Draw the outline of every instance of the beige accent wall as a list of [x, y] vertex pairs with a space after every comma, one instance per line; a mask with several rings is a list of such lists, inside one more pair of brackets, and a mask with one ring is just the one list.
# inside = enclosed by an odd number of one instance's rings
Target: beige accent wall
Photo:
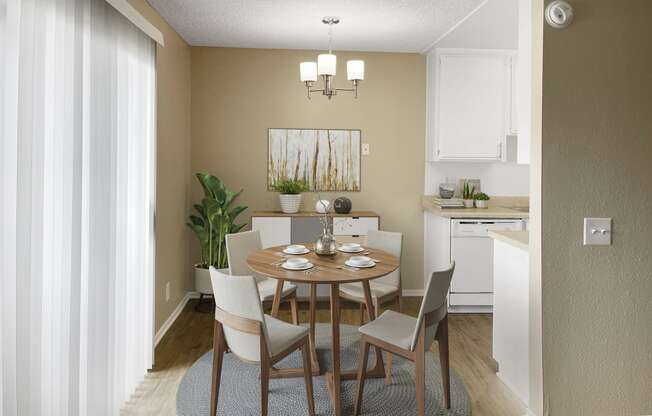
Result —
[[[652, 192], [652, 46], [652, 1], [574, 0], [575, 22], [566, 30], [555, 30], [546, 25], [544, 33], [542, 170], [543, 236], [542, 276], [544, 396], [550, 415], [652, 415]], [[583, 247], [582, 242], [583, 217], [613, 217], [613, 245], [605, 247]]]
[[[420, 199], [424, 189], [426, 64], [425, 57], [417, 54], [347, 53], [337, 51], [338, 63], [337, 86], [347, 87], [345, 61], [357, 57], [366, 61], [366, 77], [356, 101], [351, 94], [341, 94], [330, 101], [318, 94], [307, 100], [305, 87], [299, 82], [299, 62], [316, 59], [317, 51], [213, 48], [192, 48], [192, 171], [206, 171], [221, 177], [231, 189], [244, 189], [240, 202], [251, 207], [241, 219], [248, 222], [252, 210], [279, 209], [277, 194], [266, 190], [267, 128], [318, 128], [361, 129], [363, 143], [370, 143], [371, 155], [362, 157], [361, 192], [325, 194], [329, 199], [341, 194], [351, 198], [354, 210], [374, 210], [381, 216], [381, 229], [404, 232], [404, 255], [402, 269], [405, 289], [423, 289], [423, 214], [420, 207]], [[308, 194], [303, 208], [314, 210], [315, 195]], [[199, 185], [193, 184], [193, 198], [198, 199], [200, 195]]]
[[[145, 0], [129, 0], [132, 6], [164, 34], [165, 47], [157, 46], [157, 192], [155, 311], [155, 330], [157, 331], [192, 287], [189, 253], [189, 235], [185, 226], [188, 204], [188, 192], [190, 180], [190, 120], [191, 48], [161, 17]], [[170, 287], [170, 298], [167, 302], [165, 298], [166, 285], [169, 281]]]

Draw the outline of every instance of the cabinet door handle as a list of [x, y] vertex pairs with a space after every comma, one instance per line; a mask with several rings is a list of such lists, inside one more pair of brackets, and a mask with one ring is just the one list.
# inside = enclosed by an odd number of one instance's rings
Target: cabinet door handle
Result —
[[503, 145], [502, 142], [498, 144], [498, 158], [502, 159], [503, 153], [502, 154], [502, 149]]

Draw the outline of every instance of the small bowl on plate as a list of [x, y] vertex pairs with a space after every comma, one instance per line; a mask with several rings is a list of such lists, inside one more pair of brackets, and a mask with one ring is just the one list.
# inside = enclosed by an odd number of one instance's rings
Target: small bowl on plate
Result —
[[339, 250], [344, 252], [355, 253], [360, 252], [364, 250], [362, 246], [360, 244], [356, 243], [344, 243], [339, 246]]
[[288, 245], [283, 251], [284, 253], [289, 254], [305, 254], [309, 252], [309, 250], [303, 245]]
[[353, 266], [367, 266], [372, 263], [372, 259], [366, 256], [351, 256], [347, 261], [347, 263]]
[[285, 262], [286, 265], [290, 267], [300, 268], [308, 264], [309, 260], [305, 258], [299, 257], [295, 257], [297, 258], [288, 258]]

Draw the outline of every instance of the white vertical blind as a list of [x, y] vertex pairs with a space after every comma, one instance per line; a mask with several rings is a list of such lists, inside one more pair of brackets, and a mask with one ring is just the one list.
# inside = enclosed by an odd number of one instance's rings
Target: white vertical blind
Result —
[[155, 43], [103, 0], [0, 0], [0, 163], [0, 226], [0, 415], [116, 415], [152, 365], [153, 320], [155, 145]]

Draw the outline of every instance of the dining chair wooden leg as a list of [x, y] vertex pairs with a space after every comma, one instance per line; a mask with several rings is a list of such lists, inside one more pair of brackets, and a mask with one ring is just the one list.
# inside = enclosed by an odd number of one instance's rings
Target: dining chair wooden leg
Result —
[[268, 412], [268, 400], [269, 388], [270, 362], [269, 355], [265, 338], [266, 337], [260, 336], [260, 355], [261, 353], [260, 362], [260, 380], [261, 386], [260, 390], [261, 398], [261, 416], [267, 416]]
[[417, 416], [425, 416], [425, 342], [425, 338], [424, 334], [425, 330], [425, 325], [422, 326], [415, 351], [415, 386], [416, 390], [417, 412]]
[[269, 375], [270, 369], [268, 365], [264, 365], [263, 366], [261, 362], [261, 372], [260, 377], [261, 387], [260, 391], [261, 395], [261, 416], [267, 416], [268, 412], [268, 396], [269, 390], [268, 392], [269, 382]]
[[388, 351], [387, 356], [386, 371], [385, 382], [386, 386], [391, 384], [391, 379], [393, 360], [393, 355], [390, 351], [389, 353]]
[[299, 318], [297, 301], [296, 297], [294, 297], [289, 300], [291, 309], [292, 320], [294, 325], [299, 325]]
[[358, 386], [356, 400], [355, 402], [354, 415], [357, 416], [360, 414], [363, 397], [364, 386], [366, 374], [367, 363], [368, 361], [369, 345], [370, 344], [363, 340], [361, 342], [359, 359], [358, 360]]
[[444, 395], [443, 399], [445, 408], [450, 409], [450, 379], [449, 356], [448, 324], [447, 315], [439, 322], [436, 334], [436, 337], [438, 344], [440, 359], [441, 372], [443, 391]]
[[315, 414], [314, 396], [313, 392], [312, 373], [310, 350], [308, 347], [308, 343], [307, 342], [302, 345], [301, 350], [303, 360], [304, 372], [304, 376], [306, 388], [309, 416], [314, 416]]
[[359, 305], [359, 313], [360, 325], [362, 326], [364, 323], [364, 316], [365, 310], [364, 305], [365, 304], [361, 303]]
[[333, 406], [336, 416], [342, 416], [341, 401], [341, 388], [340, 335], [340, 312], [339, 285], [336, 283], [332, 283], [330, 289], [331, 316], [332, 332], [332, 354], [333, 370], [332, 374], [333, 386]]
[[214, 335], [212, 376], [211, 391], [210, 415], [215, 416], [217, 412], [217, 407], [219, 395], [219, 389], [221, 377], [221, 373], [223, 360], [223, 356], [225, 351], [225, 343], [223, 333], [223, 329], [221, 323], [216, 320], [214, 322]]

